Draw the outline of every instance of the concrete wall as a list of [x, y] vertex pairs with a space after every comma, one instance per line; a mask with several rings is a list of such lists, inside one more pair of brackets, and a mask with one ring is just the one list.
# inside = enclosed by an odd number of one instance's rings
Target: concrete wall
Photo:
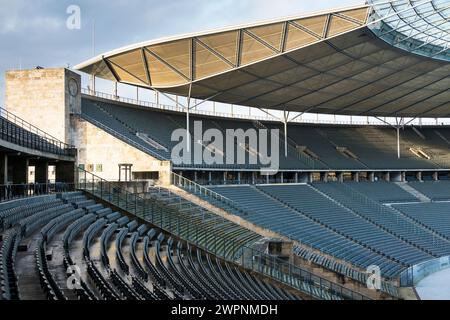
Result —
[[[81, 76], [67, 69], [60, 68], [58, 69], [50, 69], [10, 71], [6, 72], [5, 79], [6, 85], [5, 102], [5, 106], [7, 110], [63, 142], [70, 143], [70, 113], [81, 113]], [[69, 88], [69, 82], [75, 82], [78, 89], [76, 95], [71, 94]]]
[[[73, 145], [78, 149], [78, 159], [77, 164], [94, 165], [92, 172], [101, 177], [108, 180], [119, 180], [119, 169], [118, 164], [123, 163], [133, 164], [132, 171], [149, 172], [160, 172], [160, 184], [170, 184], [171, 162], [162, 162], [142, 152], [86, 122], [80, 120], [78, 116], [81, 112], [81, 76], [67, 69], [60, 68], [58, 69], [45, 69], [10, 71], [6, 72], [6, 94], [5, 103], [7, 110], [56, 138], [68, 144]], [[73, 177], [73, 169], [63, 166], [55, 171], [60, 178], [62, 173], [66, 171]], [[71, 89], [75, 84], [76, 94]], [[97, 170], [97, 165], [101, 165], [101, 170]], [[64, 176], [64, 180], [69, 178]]]
[[[74, 129], [74, 140], [78, 149], [78, 164], [90, 165], [94, 165], [93, 173], [107, 180], [116, 181], [119, 179], [119, 169], [118, 165], [122, 163], [133, 164], [132, 171], [147, 172], [160, 172], [160, 184], [170, 184], [171, 169], [171, 165], [170, 161], [160, 161], [145, 153], [127, 144], [84, 120], [79, 118], [73, 119]], [[102, 165], [101, 173], [96, 170], [98, 164]]]

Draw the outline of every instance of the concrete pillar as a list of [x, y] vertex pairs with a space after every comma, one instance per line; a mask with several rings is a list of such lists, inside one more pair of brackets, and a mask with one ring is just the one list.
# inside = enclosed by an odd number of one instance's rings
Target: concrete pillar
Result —
[[3, 154], [1, 155], [0, 156], [0, 184], [5, 185], [8, 183], [8, 158], [7, 154]]
[[241, 172], [238, 172], [237, 177], [238, 180], [238, 184], [241, 184]]
[[308, 183], [313, 183], [313, 173], [309, 173], [307, 174], [308, 176]]
[[37, 161], [34, 163], [35, 169], [35, 183], [48, 183], [48, 162], [46, 161]]
[[197, 184], [198, 178], [198, 172], [196, 171], [194, 171], [194, 182], [196, 182]]
[[255, 182], [255, 172], [252, 172], [252, 183], [254, 186]]
[[268, 175], [266, 175], [266, 184], [269, 184], [270, 182], [270, 176]]
[[227, 177], [227, 172], [224, 172], [223, 175], [223, 181], [224, 185], [226, 185]]
[[405, 182], [406, 180], [406, 172], [402, 172], [401, 175], [401, 182]]
[[417, 172], [416, 174], [416, 178], [418, 181], [422, 181], [422, 172]]
[[392, 181], [391, 180], [390, 176], [391, 176], [390, 172], [386, 172], [384, 175], [384, 180], [388, 182]]
[[28, 170], [29, 160], [25, 158], [15, 158], [14, 161], [9, 161], [12, 165], [12, 180], [13, 184], [28, 184]]
[[343, 172], [339, 172], [338, 171], [337, 176], [338, 181], [342, 183], [343, 181], [344, 183], [344, 174]]
[[208, 174], [208, 181], [210, 185], [212, 182], [212, 173], [211, 170]]
[[58, 162], [55, 164], [55, 168], [56, 182], [69, 183], [71, 184], [75, 182], [75, 163], [71, 162]]
[[284, 183], [284, 174], [282, 171], [280, 175], [281, 179], [281, 183]]
[[321, 175], [321, 181], [324, 182], [328, 182], [328, 173], [326, 172], [322, 172]]
[[373, 172], [369, 172], [368, 177], [368, 178], [370, 182], [374, 182], [375, 180], [375, 173]]
[[439, 176], [438, 172], [434, 172], [433, 175], [433, 179], [434, 181], [438, 181], [439, 180]]
[[298, 183], [299, 179], [299, 175], [297, 171], [295, 174], [295, 183]]

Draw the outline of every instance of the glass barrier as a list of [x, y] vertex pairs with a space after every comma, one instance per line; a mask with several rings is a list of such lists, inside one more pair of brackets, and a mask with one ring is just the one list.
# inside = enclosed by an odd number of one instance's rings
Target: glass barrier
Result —
[[400, 287], [411, 287], [415, 286], [422, 280], [428, 276], [432, 274], [448, 268], [450, 268], [450, 256], [446, 256], [448, 257], [443, 257], [436, 259], [424, 262], [413, 266], [409, 268], [402, 273], [400, 277]]

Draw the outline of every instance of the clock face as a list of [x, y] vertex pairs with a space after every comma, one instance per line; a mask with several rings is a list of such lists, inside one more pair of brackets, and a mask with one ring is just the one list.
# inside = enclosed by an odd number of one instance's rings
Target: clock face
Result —
[[74, 79], [70, 79], [69, 82], [69, 92], [71, 96], [75, 97], [78, 93], [78, 86], [77, 82]]

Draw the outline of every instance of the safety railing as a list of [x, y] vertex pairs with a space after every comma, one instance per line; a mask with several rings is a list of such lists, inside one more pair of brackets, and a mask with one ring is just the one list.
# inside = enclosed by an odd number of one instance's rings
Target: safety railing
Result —
[[[401, 226], [405, 230], [413, 232], [417, 234], [422, 234], [427, 233], [422, 228], [422, 227], [412, 220], [407, 220], [395, 209], [391, 207], [387, 207], [374, 200], [345, 183], [340, 183], [343, 189], [346, 189], [350, 195], [351, 199], [360, 203], [369, 208], [380, 215], [389, 216], [395, 216], [396, 224]], [[432, 232], [433, 239], [437, 236]]]
[[234, 201], [215, 192], [203, 186], [184, 177], [175, 173], [172, 173], [172, 184], [174, 185], [188, 190], [192, 193], [222, 201], [231, 205], [235, 205]]
[[424, 279], [430, 275], [440, 271], [446, 269], [450, 268], [450, 256], [446, 256], [421, 263], [413, 266], [404, 271], [400, 276], [400, 287], [412, 287], [417, 285], [420, 281]]
[[214, 200], [219, 201], [223, 203], [244, 214], [252, 214], [253, 212], [252, 210], [242, 205], [239, 205], [234, 201], [216, 192], [211, 190], [206, 187], [175, 173], [172, 173], [172, 184], [181, 188], [189, 192], [190, 193], [195, 194], [210, 200]]
[[[106, 93], [92, 90], [86, 88], [82, 88], [82, 93], [91, 96], [107, 100], [117, 101], [120, 102], [139, 106], [163, 110], [178, 112], [185, 112], [184, 107], [151, 102]], [[224, 112], [203, 110], [195, 108], [190, 111], [193, 114], [205, 115], [210, 116], [226, 118], [233, 118], [253, 120], [264, 121], [269, 121], [280, 122], [279, 118], [266, 114], [263, 116], [251, 114], [252, 113], [246, 114], [231, 112]], [[341, 121], [337, 119], [328, 120], [316, 119], [307, 119], [302, 116], [291, 121], [293, 123], [316, 124], [348, 125], [361, 125], [384, 126], [389, 126], [388, 124], [375, 118], [364, 121], [357, 121], [353, 119]], [[441, 126], [450, 124], [446, 121], [440, 123], [435, 121], [421, 122], [419, 126]]]
[[74, 191], [75, 187], [73, 183], [72, 184], [66, 183], [34, 183], [32, 184], [18, 184], [0, 185], [0, 202], [10, 201], [18, 199], [43, 195], [58, 193]]
[[65, 156], [75, 156], [75, 148], [72, 146], [61, 141], [36, 127], [19, 117], [0, 107], [0, 139], [24, 147], [49, 153]]
[[314, 298], [332, 300], [368, 300], [369, 298], [356, 292], [317, 276], [308, 271], [280, 259], [247, 246], [248, 239], [257, 236], [247, 229], [246, 238], [232, 237], [224, 232], [221, 227], [226, 219], [199, 208], [196, 213], [191, 210], [183, 211], [180, 207], [167, 205], [152, 198], [145, 198], [122, 189], [95, 175], [80, 168], [78, 168], [77, 189], [85, 191], [130, 213], [151, 223], [164, 231], [189, 242], [198, 247], [227, 261], [239, 264], [244, 267], [290, 286]]
[[82, 118], [87, 121], [111, 134], [117, 138], [138, 149], [153, 156], [158, 159], [165, 160], [165, 161], [169, 160], [162, 155], [136, 142], [122, 134], [98, 121], [89, 116], [85, 114], [82, 114]]

